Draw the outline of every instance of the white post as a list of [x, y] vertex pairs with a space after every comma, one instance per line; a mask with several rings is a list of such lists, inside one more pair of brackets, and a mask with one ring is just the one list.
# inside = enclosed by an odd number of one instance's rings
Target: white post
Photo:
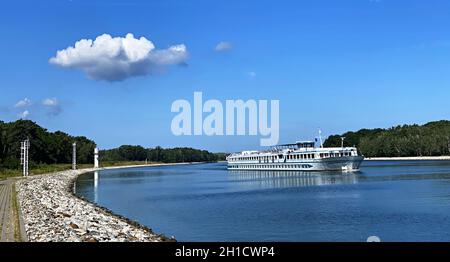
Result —
[[98, 148], [95, 148], [94, 151], [94, 168], [98, 168], [99, 166], [99, 162], [98, 158], [99, 156], [99, 152]]
[[72, 169], [75, 170], [76, 170], [77, 166], [76, 168], [76, 145], [77, 145], [75, 141], [73, 144], [73, 152], [72, 165]]

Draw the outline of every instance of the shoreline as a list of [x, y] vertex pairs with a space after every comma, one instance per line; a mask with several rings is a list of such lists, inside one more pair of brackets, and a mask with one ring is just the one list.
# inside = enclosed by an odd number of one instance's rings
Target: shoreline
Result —
[[174, 237], [170, 238], [161, 234], [155, 233], [152, 229], [124, 216], [117, 214], [106, 208], [96, 204], [76, 195], [74, 190], [76, 179], [83, 174], [96, 171], [116, 169], [197, 164], [204, 162], [194, 162], [192, 163], [165, 163], [94, 168], [61, 171], [52, 173], [35, 175], [16, 180], [17, 196], [25, 231], [28, 241], [35, 242], [134, 242], [161, 242], [176, 241]]
[[380, 157], [364, 158], [364, 160], [371, 161], [399, 161], [418, 160], [450, 160], [450, 156], [419, 156], [417, 157]]

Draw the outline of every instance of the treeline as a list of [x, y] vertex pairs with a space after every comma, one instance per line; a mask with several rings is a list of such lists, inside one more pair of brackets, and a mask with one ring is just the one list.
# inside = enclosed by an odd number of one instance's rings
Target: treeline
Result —
[[167, 163], [188, 162], [211, 162], [224, 160], [226, 155], [219, 153], [212, 153], [205, 150], [201, 150], [183, 147], [166, 149], [158, 146], [154, 148], [145, 148], [141, 146], [123, 145], [118, 148], [100, 151], [100, 160], [105, 162], [109, 161], [113, 162], [124, 161], [138, 161], [161, 162]]
[[[60, 131], [54, 132], [50, 132], [29, 120], [16, 120], [18, 121], [7, 123], [0, 121], [0, 169], [16, 169], [20, 168], [20, 142], [28, 138], [30, 141], [30, 149], [29, 153], [30, 167], [42, 164], [67, 164], [72, 162], [72, 143], [77, 142], [77, 164], [93, 164], [94, 160], [94, 149], [96, 146], [95, 142], [82, 136], [74, 137]], [[160, 147], [150, 148], [144, 148], [141, 146], [129, 146], [125, 145], [114, 149], [100, 151], [100, 161], [109, 161], [113, 162], [130, 161], [142, 161], [171, 163], [180, 162], [211, 162], [224, 160], [227, 155], [223, 153], [212, 153], [205, 150], [199, 150], [191, 148], [177, 148], [165, 149]]]
[[71, 163], [72, 159], [72, 143], [77, 142], [77, 163], [84, 164], [93, 163], [93, 151], [96, 146], [95, 142], [82, 136], [75, 137], [59, 131], [55, 132], [50, 132], [36, 124], [35, 122], [28, 120], [18, 120], [18, 121], [7, 123], [0, 121], [0, 168], [15, 169], [20, 168], [20, 142], [28, 138], [30, 141], [29, 158], [31, 167], [40, 164], [50, 164]]
[[387, 129], [362, 129], [356, 132], [347, 132], [341, 135], [331, 135], [324, 143], [325, 147], [341, 146], [341, 136], [345, 137], [344, 146], [356, 146], [361, 153], [367, 157], [395, 157], [418, 156], [435, 156], [450, 155], [450, 121], [443, 120], [428, 123], [424, 125], [406, 125], [398, 126]]

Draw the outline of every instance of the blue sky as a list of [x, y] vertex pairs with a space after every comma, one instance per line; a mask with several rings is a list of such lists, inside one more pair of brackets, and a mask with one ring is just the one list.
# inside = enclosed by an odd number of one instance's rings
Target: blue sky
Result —
[[[26, 109], [29, 113], [27, 117], [52, 131], [61, 130], [74, 135], [84, 135], [95, 140], [101, 148], [110, 148], [125, 144], [138, 144], [149, 147], [159, 145], [166, 147], [189, 146], [216, 151], [233, 151], [259, 147], [259, 137], [239, 136], [208, 137], [204, 136], [173, 136], [170, 125], [175, 114], [169, 110], [175, 99], [192, 99], [194, 91], [202, 91], [205, 99], [280, 99], [280, 142], [291, 142], [302, 139], [313, 139], [320, 127], [325, 135], [363, 128], [384, 127], [407, 123], [419, 123], [450, 118], [450, 6], [450, 1], [425, 0], [421, 1], [380, 0], [250, 1], [123, 1], [73, 1], [5, 1], [0, 7], [0, 120], [15, 121]], [[131, 32], [136, 38], [145, 37], [162, 51], [180, 43], [185, 46], [189, 55], [182, 63], [186, 66], [169, 65], [159, 72], [113, 82], [91, 79], [81, 70], [64, 68], [48, 62], [56, 53], [82, 39], [93, 39], [105, 33], [115, 37], [124, 37]], [[220, 52], [213, 50], [219, 42], [231, 43], [231, 48]], [[17, 103], [27, 97], [30, 105], [15, 107]]]

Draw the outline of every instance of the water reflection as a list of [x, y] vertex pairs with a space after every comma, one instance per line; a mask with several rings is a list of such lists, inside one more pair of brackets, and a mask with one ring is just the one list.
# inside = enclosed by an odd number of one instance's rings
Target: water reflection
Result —
[[354, 184], [358, 183], [358, 177], [357, 173], [322, 173], [298, 171], [254, 171], [241, 170], [237, 171], [229, 171], [230, 178], [235, 182], [241, 183], [247, 185], [255, 185], [263, 187], [283, 188], [288, 187], [300, 187], [319, 186], [341, 184]]
[[94, 202], [97, 203], [98, 203], [98, 182], [99, 178], [98, 175], [98, 171], [95, 171], [94, 174]]

